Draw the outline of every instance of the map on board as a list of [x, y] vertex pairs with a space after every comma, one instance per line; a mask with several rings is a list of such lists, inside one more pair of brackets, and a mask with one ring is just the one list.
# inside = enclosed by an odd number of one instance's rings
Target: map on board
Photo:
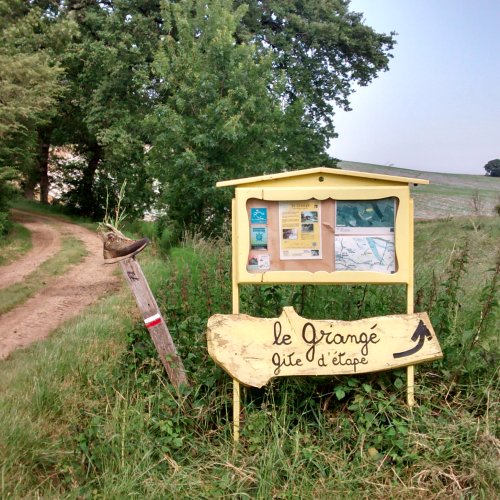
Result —
[[368, 236], [335, 236], [335, 271], [367, 271], [387, 273], [394, 273], [396, 269], [395, 255], [394, 234], [386, 234], [388, 235]]
[[371, 200], [356, 200], [348, 201], [340, 200], [336, 202], [336, 233], [349, 234], [385, 234], [394, 232], [395, 218], [395, 197]]

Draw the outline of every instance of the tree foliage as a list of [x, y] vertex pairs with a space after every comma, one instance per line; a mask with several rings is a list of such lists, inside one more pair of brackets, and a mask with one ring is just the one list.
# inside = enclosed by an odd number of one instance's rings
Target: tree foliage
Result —
[[349, 98], [355, 84], [366, 87], [382, 70], [387, 70], [391, 51], [395, 43], [394, 34], [380, 34], [364, 24], [362, 14], [349, 11], [349, 0], [269, 0], [264, 2], [259, 0], [238, 0], [238, 3], [250, 5], [239, 31], [241, 39], [253, 41], [265, 51], [268, 47], [275, 56], [276, 69], [281, 70], [286, 77], [286, 83], [283, 99], [289, 104], [301, 98], [309, 117], [327, 137], [331, 138], [334, 131], [333, 124], [334, 106], [349, 109]]
[[[62, 34], [60, 29], [55, 30], [37, 7], [29, 8], [26, 3], [18, 0], [0, 0], [0, 182], [0, 211], [6, 212], [6, 200], [13, 192], [9, 183], [21, 172], [27, 177], [31, 176], [37, 152], [36, 143], [36, 128], [48, 122], [54, 114], [63, 86], [61, 82], [62, 70], [51, 57], [51, 51], [46, 47]], [[63, 29], [70, 28], [66, 24]]]
[[29, 128], [47, 121], [54, 109], [62, 88], [60, 81], [62, 69], [50, 59], [50, 51], [43, 48], [43, 40], [51, 36], [38, 8], [27, 10], [20, 1], [12, 1], [0, 0], [0, 65], [2, 70], [0, 74], [0, 139], [20, 131], [27, 132]]
[[486, 175], [494, 177], [500, 177], [500, 159], [493, 159], [488, 162], [484, 167], [485, 171], [486, 171]]
[[[151, 203], [151, 184], [145, 171], [144, 146], [148, 141], [141, 124], [150, 100], [145, 91], [149, 85], [149, 67], [159, 39], [158, 25], [152, 14], [159, 13], [156, 2], [138, 2], [131, 0], [108, 2], [88, 0], [80, 3], [52, 2], [52, 7], [59, 16], [69, 16], [77, 23], [79, 30], [78, 35], [59, 56], [60, 63], [66, 70], [68, 90], [60, 105], [58, 116], [52, 121], [50, 134], [52, 145], [71, 145], [76, 161], [61, 165], [60, 171], [70, 189], [64, 196], [66, 203], [83, 213], [97, 218], [103, 214], [107, 191], [117, 191], [124, 180], [128, 180], [127, 205], [128, 212], [142, 212]], [[149, 3], [154, 3], [154, 11], [148, 12]]]
[[165, 5], [163, 12], [169, 34], [163, 41], [154, 61], [154, 70], [159, 83], [156, 88], [158, 101], [149, 117], [153, 146], [149, 154], [152, 174], [161, 181], [163, 200], [167, 205], [170, 220], [174, 222], [178, 233], [184, 227], [198, 226], [206, 232], [220, 227], [229, 207], [226, 193], [215, 188], [216, 181], [220, 179], [257, 174], [267, 169], [271, 171], [282, 167], [278, 142], [283, 114], [280, 107], [279, 94], [267, 90], [273, 85], [272, 58], [265, 54], [259, 54], [255, 46], [235, 43], [234, 33], [245, 11], [244, 6], [232, 11], [231, 1], [217, 0], [209, 3], [197, 0]]
[[[333, 161], [324, 153], [334, 129], [331, 124], [332, 98], [346, 105], [350, 82], [367, 83], [387, 62], [383, 45], [391, 46], [389, 37], [377, 37], [372, 30], [362, 26], [359, 14], [339, 21], [340, 14], [346, 15], [346, 6], [341, 2], [327, 2], [337, 9], [326, 17], [316, 1], [315, 8], [297, 7], [285, 2], [266, 10], [270, 3], [251, 3], [249, 10], [244, 3], [233, 9], [232, 1], [185, 1], [175, 3], [164, 2], [163, 16], [167, 34], [156, 57], [154, 67], [159, 83], [156, 89], [158, 97], [151, 120], [153, 148], [150, 153], [151, 171], [161, 182], [164, 202], [178, 233], [183, 226], [198, 226], [204, 231], [219, 231], [229, 206], [228, 194], [215, 189], [215, 181], [320, 164], [333, 165]], [[347, 47], [347, 25], [363, 34], [379, 57], [363, 70], [369, 49], [358, 41], [359, 47]], [[333, 54], [328, 55], [334, 42], [339, 44], [339, 37], [346, 40], [344, 50], [350, 54], [336, 70], [332, 70]], [[340, 25], [344, 31], [333, 42], [330, 38]], [[305, 34], [299, 41], [295, 35], [299, 28]]]
[[[334, 106], [348, 107], [353, 84], [366, 85], [387, 67], [394, 36], [381, 34], [364, 25], [361, 14], [350, 12], [347, 0], [270, 0], [266, 1], [196, 0], [35, 0], [29, 2], [0, 0], [0, 7], [5, 14], [0, 22], [5, 49], [0, 53], [9, 69], [0, 78], [0, 102], [4, 103], [5, 81], [21, 85], [0, 124], [0, 149], [32, 166], [23, 172], [28, 192], [37, 181], [43, 198], [47, 196], [49, 179], [47, 170], [49, 147], [63, 146], [75, 152], [75, 161], [59, 167], [67, 192], [66, 201], [84, 213], [98, 218], [104, 205], [106, 190], [116, 190], [127, 179], [128, 211], [141, 212], [150, 205], [155, 194], [160, 208], [167, 208], [168, 218], [178, 235], [184, 226], [197, 226], [206, 231], [219, 231], [228, 211], [228, 193], [213, 188], [217, 180], [320, 165], [336, 165], [326, 152], [334, 133], [333, 116]], [[23, 132], [26, 146], [16, 149], [8, 139]]]

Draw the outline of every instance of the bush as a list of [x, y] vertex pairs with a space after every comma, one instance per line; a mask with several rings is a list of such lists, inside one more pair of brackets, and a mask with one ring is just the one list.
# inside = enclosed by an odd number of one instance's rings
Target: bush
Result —
[[12, 225], [8, 212], [4, 211], [0, 211], [0, 235], [4, 235], [8, 233], [11, 228]]

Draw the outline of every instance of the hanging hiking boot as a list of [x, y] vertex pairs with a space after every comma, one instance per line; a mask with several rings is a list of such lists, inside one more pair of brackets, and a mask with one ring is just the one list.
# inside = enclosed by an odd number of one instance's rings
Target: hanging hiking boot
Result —
[[131, 258], [144, 249], [150, 242], [148, 238], [143, 238], [139, 240], [133, 240], [126, 238], [123, 234], [116, 230], [103, 233], [102, 237], [104, 244], [103, 252], [105, 264], [111, 264], [127, 258]]

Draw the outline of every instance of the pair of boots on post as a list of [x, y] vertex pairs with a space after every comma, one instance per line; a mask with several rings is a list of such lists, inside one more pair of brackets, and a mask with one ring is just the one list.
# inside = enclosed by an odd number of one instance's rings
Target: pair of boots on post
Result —
[[118, 230], [109, 224], [104, 224], [105, 228], [100, 233], [101, 238], [103, 241], [103, 253], [105, 264], [110, 264], [118, 262], [127, 258], [131, 258], [144, 249], [150, 242], [148, 238], [144, 238], [137, 240], [133, 240], [126, 237]]

